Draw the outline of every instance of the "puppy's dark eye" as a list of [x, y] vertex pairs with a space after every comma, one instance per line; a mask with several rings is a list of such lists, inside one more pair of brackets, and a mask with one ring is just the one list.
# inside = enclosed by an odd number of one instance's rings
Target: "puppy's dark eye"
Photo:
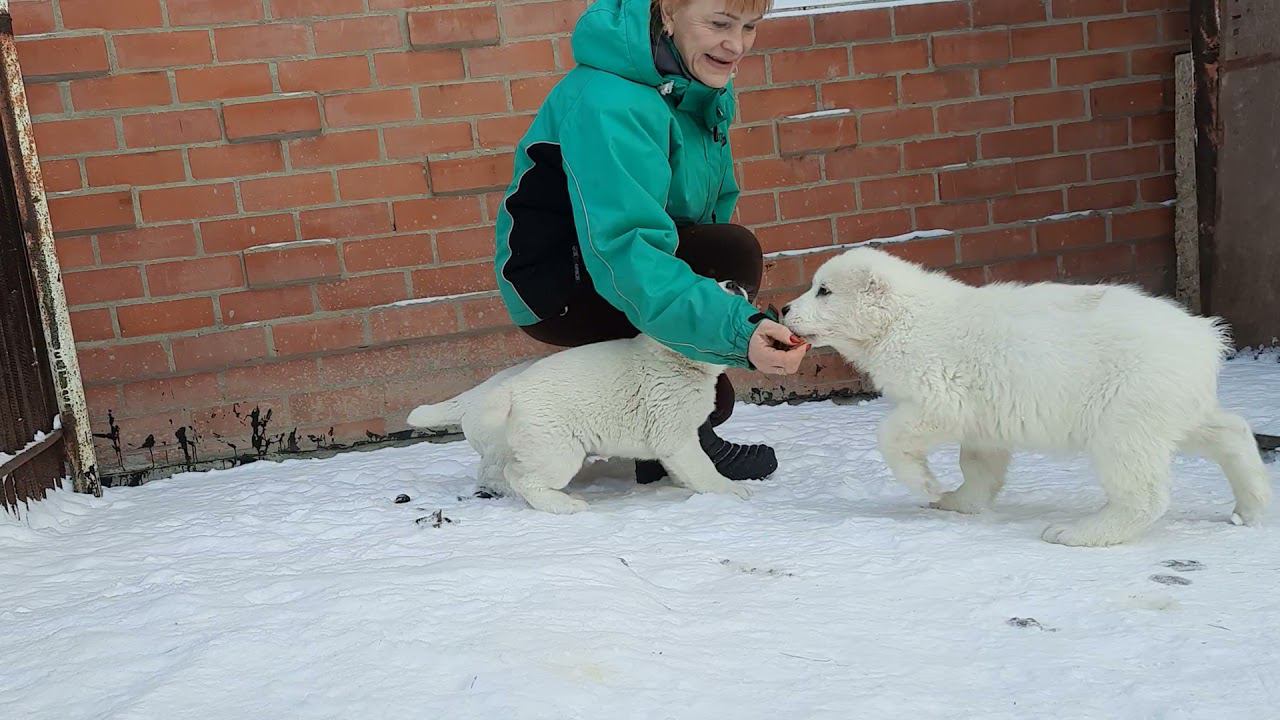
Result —
[[832, 294], [826, 286], [819, 286], [816, 292], [816, 296], [820, 297]]

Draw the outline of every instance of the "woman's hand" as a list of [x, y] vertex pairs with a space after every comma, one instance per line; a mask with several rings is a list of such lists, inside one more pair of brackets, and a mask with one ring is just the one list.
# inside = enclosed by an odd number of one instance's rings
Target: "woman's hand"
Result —
[[804, 357], [811, 345], [798, 338], [785, 326], [768, 319], [763, 319], [758, 324], [749, 341], [748, 358], [756, 369], [767, 374], [792, 374], [797, 372]]

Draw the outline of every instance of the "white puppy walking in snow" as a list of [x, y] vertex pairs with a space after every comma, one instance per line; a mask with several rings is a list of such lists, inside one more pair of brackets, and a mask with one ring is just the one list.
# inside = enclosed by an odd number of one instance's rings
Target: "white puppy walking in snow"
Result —
[[[1207, 456], [1222, 466], [1237, 501], [1231, 521], [1247, 525], [1260, 521], [1271, 496], [1270, 482], [1246, 421], [1218, 406], [1217, 377], [1228, 346], [1219, 321], [1193, 316], [1175, 304], [1126, 286], [1004, 283], [975, 288], [873, 248], [855, 248], [827, 261], [815, 274], [811, 289], [783, 309], [785, 324], [816, 345], [830, 345], [865, 374], [895, 406], [880, 428], [879, 448], [897, 480], [937, 499], [937, 508], [972, 513], [988, 508], [1003, 485], [1012, 449], [1088, 452], [1108, 500], [1104, 508], [1078, 522], [1048, 526], [1043, 539], [1067, 545], [1100, 546], [1122, 543], [1140, 535], [1168, 510], [1172, 456], [1179, 449]], [[963, 485], [944, 494], [926, 462], [931, 447], [944, 442], [959, 442]]]
[[[677, 483], [698, 493], [730, 493], [745, 499], [750, 490], [720, 475], [698, 441], [697, 430], [714, 408], [716, 381], [723, 367], [692, 360], [642, 334], [636, 337], [576, 347], [501, 372], [475, 388], [439, 404], [421, 406], [408, 415], [407, 423], [420, 428], [459, 424], [467, 440], [481, 457], [480, 486], [502, 494], [513, 490], [536, 509], [554, 513], [571, 513], [587, 509], [587, 503], [562, 492], [590, 456], [660, 460]], [[739, 292], [735, 284], [725, 282], [726, 291]]]

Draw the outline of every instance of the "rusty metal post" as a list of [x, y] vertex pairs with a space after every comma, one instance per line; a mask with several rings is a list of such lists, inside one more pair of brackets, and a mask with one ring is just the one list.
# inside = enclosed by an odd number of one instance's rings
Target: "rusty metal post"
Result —
[[0, 107], [6, 115], [3, 126], [18, 198], [19, 213], [33, 267], [32, 272], [61, 417], [69, 471], [75, 491], [100, 496], [101, 490], [86, 402], [54, 242], [54, 237], [13, 32], [8, 0], [0, 0], [0, 63], [3, 67]]
[[1218, 196], [1218, 157], [1221, 144], [1222, 129], [1218, 106], [1220, 77], [1219, 0], [1190, 0], [1190, 25], [1194, 72], [1195, 167], [1201, 297], [1201, 310], [1206, 314], [1217, 313], [1212, 292], [1214, 275], [1216, 268]]

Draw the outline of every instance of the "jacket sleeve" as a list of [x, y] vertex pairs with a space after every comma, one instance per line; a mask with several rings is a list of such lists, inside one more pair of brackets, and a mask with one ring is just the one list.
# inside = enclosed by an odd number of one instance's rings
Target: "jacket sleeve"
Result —
[[732, 221], [732, 216], [741, 193], [734, 174], [734, 167], [731, 154], [727, 149], [724, 153], [726, 168], [725, 173], [721, 187], [721, 191], [716, 201], [714, 217], [715, 221], [721, 223], [727, 223]]
[[583, 260], [597, 292], [621, 312], [643, 333], [690, 358], [727, 366], [748, 367], [747, 352], [757, 310], [743, 298], [728, 294], [712, 280], [698, 275], [682, 260], [674, 256], [678, 241], [677, 229], [664, 208], [671, 184], [667, 126], [647, 118], [644, 109], [613, 101], [607, 106], [577, 107], [561, 126], [561, 150]]

